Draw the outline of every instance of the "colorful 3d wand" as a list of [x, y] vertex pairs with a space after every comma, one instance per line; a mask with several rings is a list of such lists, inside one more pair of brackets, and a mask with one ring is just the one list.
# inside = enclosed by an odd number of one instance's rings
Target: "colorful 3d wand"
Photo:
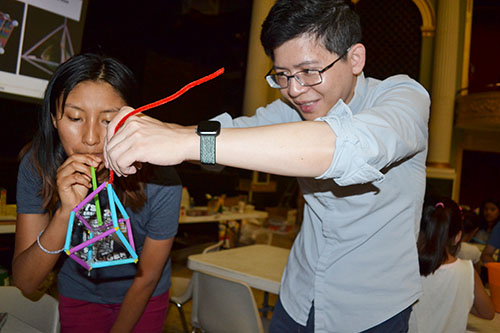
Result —
[[[138, 259], [135, 249], [132, 230], [129, 216], [121, 203], [111, 185], [106, 182], [97, 187], [97, 181], [94, 169], [92, 167], [91, 171], [94, 190], [78, 205], [73, 209], [70, 215], [64, 249], [67, 255], [88, 270], [95, 268], [132, 263], [136, 263]], [[112, 239], [113, 234], [117, 235], [120, 242], [128, 253], [124, 255], [116, 253], [108, 247], [107, 257], [99, 256], [98, 243], [106, 241], [113, 247], [114, 243]], [[112, 223], [104, 223], [100, 209], [98, 194], [103, 190], [107, 191]], [[88, 239], [75, 246], [71, 247], [71, 240], [73, 233], [75, 217], [77, 218], [88, 235]], [[94, 198], [96, 210], [96, 218], [90, 221], [82, 216], [79, 212]], [[120, 224], [124, 225], [128, 237], [126, 238], [120, 228]], [[122, 215], [119, 220], [117, 210]]]

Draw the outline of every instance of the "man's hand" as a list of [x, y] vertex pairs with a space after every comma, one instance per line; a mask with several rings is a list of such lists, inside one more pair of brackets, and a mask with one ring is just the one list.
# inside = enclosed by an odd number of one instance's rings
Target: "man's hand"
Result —
[[140, 162], [149, 163], [157, 165], [174, 165], [179, 164], [188, 159], [190, 149], [197, 149], [199, 143], [199, 139], [196, 134], [194, 128], [165, 123], [145, 115], [140, 114], [129, 117], [118, 130], [114, 135], [115, 129], [120, 120], [134, 109], [124, 106], [107, 127], [107, 134], [104, 146], [104, 155], [106, 167], [112, 170], [119, 176], [126, 176], [137, 172], [136, 162]]

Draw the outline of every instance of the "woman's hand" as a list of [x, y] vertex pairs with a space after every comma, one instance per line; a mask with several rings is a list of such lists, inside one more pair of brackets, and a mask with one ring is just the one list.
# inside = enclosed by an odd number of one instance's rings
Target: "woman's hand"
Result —
[[[27, 294], [34, 293], [58, 261], [60, 255], [44, 253], [37, 243], [37, 236], [40, 243], [51, 252], [63, 248], [68, 226], [68, 219], [70, 211], [86, 197], [91, 186], [91, 165], [97, 169], [102, 162], [100, 157], [90, 154], [73, 154], [57, 169], [56, 182], [60, 205], [57, 211], [52, 215], [48, 213], [38, 214], [17, 214], [15, 248], [13, 258], [13, 278], [17, 287]], [[43, 234], [39, 236], [43, 229]]]
[[111, 122], [108, 126], [104, 150], [105, 166], [113, 170], [118, 176], [126, 176], [137, 172], [136, 162], [145, 162], [157, 165], [174, 165], [179, 164], [186, 160], [190, 159], [188, 154], [192, 145], [197, 152], [199, 141], [193, 127], [185, 127], [178, 125], [165, 123], [150, 117], [140, 114], [128, 118], [114, 135], [115, 128], [120, 120], [134, 109], [124, 106]]
[[92, 187], [91, 176], [91, 166], [97, 169], [102, 160], [97, 156], [90, 154], [74, 154], [67, 159], [57, 170], [57, 186], [62, 210], [67, 211], [71, 210], [83, 200], [88, 194], [88, 189]]

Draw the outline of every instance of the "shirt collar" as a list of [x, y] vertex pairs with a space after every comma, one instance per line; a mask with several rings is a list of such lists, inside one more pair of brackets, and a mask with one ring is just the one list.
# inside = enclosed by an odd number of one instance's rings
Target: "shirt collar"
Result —
[[352, 112], [355, 113], [360, 109], [363, 100], [366, 92], [367, 87], [367, 83], [363, 71], [361, 74], [357, 76], [356, 84], [355, 86], [353, 98], [351, 100], [348, 105]]
[[[361, 108], [367, 89], [367, 85], [368, 83], [365, 77], [363, 72], [357, 76], [355, 88], [353, 97], [347, 105], [353, 114], [357, 113]], [[334, 114], [336, 109], [339, 105], [343, 104], [345, 105], [343, 100], [339, 99], [335, 105], [329, 110], [328, 115]]]

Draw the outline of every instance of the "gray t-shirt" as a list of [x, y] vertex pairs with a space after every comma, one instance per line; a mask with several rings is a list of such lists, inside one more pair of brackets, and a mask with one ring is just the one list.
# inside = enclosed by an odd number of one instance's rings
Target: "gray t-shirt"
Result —
[[[180, 202], [182, 189], [179, 177], [174, 169], [169, 167], [155, 167], [153, 175], [146, 185], [145, 190], [147, 200], [142, 209], [136, 213], [125, 206], [126, 211], [130, 218], [135, 246], [137, 254], [140, 258], [146, 235], [147, 237], [157, 240], [173, 238], [177, 232]], [[91, 302], [108, 304], [121, 303], [136, 274], [137, 264], [127, 264], [94, 269], [89, 272], [73, 260], [62, 254], [60, 258], [62, 265], [58, 275], [58, 290], [63, 296]], [[41, 177], [31, 163], [31, 151], [21, 161], [18, 172], [17, 189], [17, 214], [43, 214], [42, 201], [40, 194], [42, 183]], [[169, 259], [164, 268], [162, 275], [154, 292], [153, 297], [166, 292], [170, 287], [171, 263]]]

